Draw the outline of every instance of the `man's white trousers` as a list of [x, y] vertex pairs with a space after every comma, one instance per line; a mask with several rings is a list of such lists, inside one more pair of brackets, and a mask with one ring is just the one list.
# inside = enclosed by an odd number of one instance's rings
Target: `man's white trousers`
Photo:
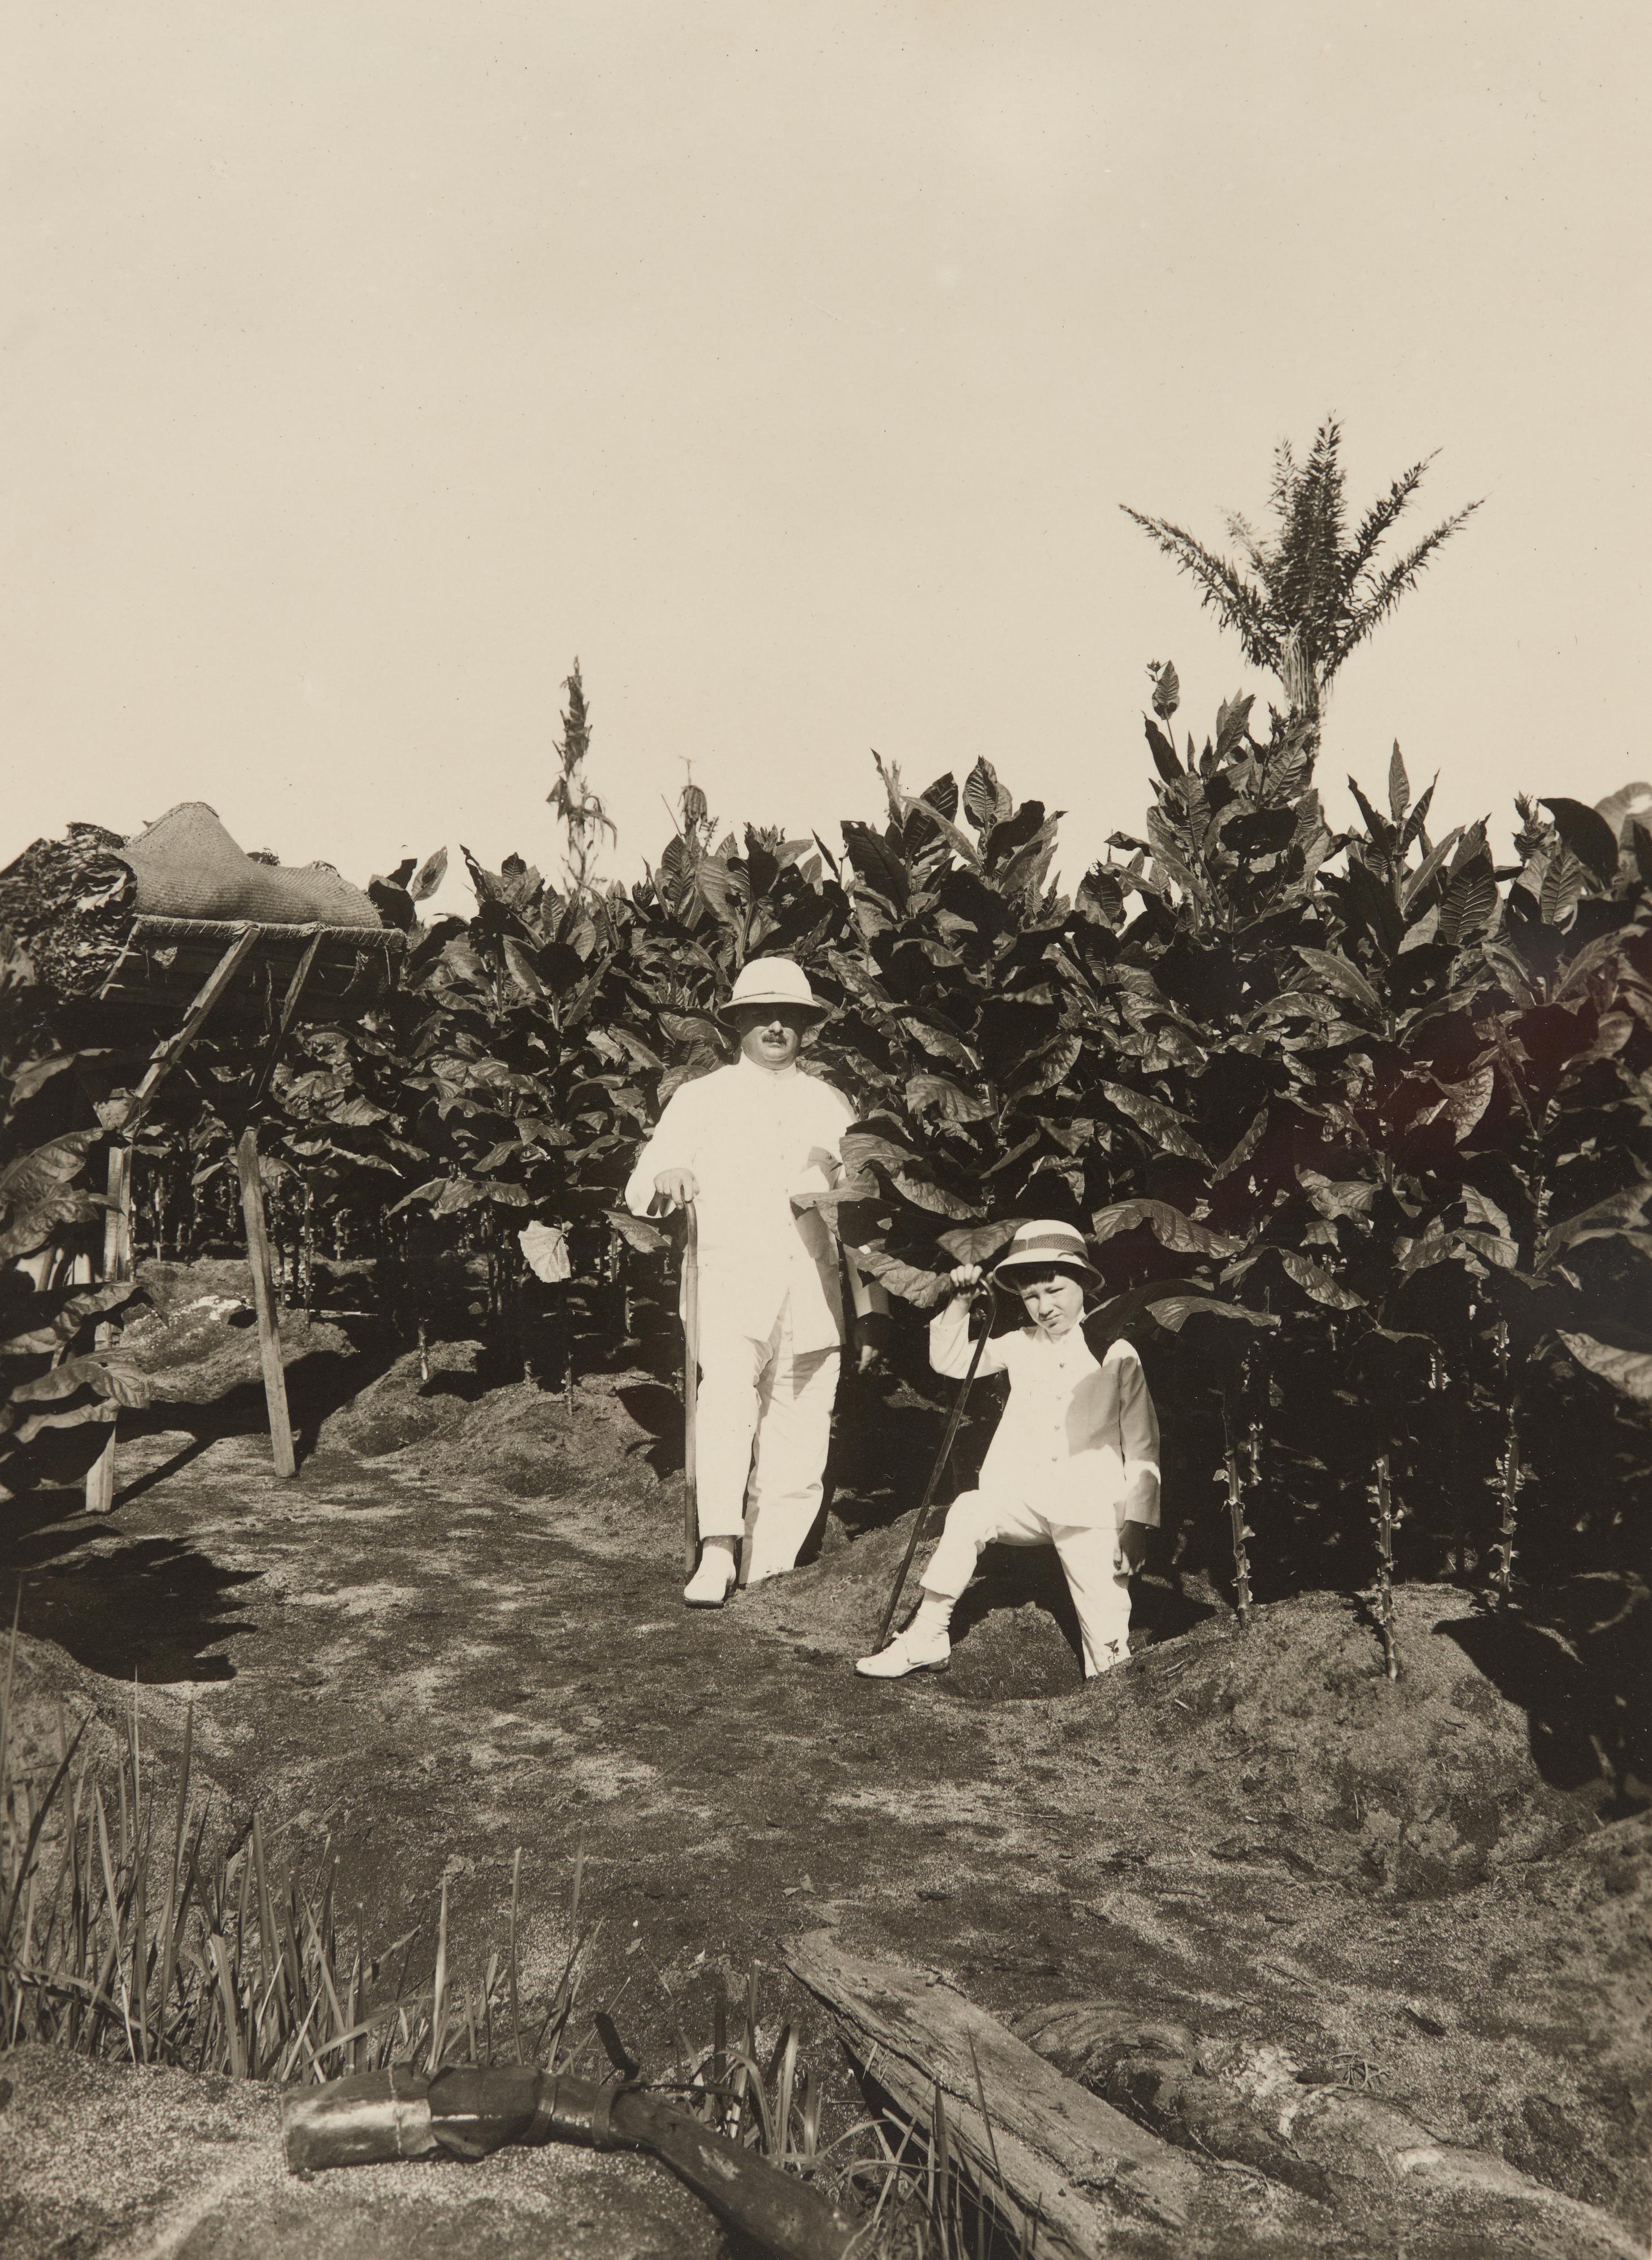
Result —
[[1103, 1527], [1053, 1522], [1026, 1501], [996, 1490], [962, 1492], [949, 1508], [943, 1534], [919, 1581], [925, 1591], [954, 1601], [962, 1596], [973, 1575], [982, 1547], [993, 1542], [1027, 1546], [1053, 1543], [1059, 1556], [1078, 1620], [1086, 1677], [1092, 1677], [1126, 1657], [1130, 1606], [1128, 1572], [1117, 1570], [1118, 1539], [1111, 1516]]
[[837, 1344], [797, 1355], [792, 1351], [789, 1305], [764, 1340], [718, 1327], [702, 1334], [697, 1433], [698, 1525], [701, 1537], [737, 1538], [746, 1531], [745, 1578], [751, 1584], [792, 1569], [820, 1507], [840, 1360]]

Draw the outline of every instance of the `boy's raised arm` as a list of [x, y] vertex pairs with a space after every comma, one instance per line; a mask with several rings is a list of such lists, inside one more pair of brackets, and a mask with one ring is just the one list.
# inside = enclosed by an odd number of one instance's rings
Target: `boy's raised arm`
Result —
[[[949, 1299], [941, 1305], [930, 1321], [929, 1355], [932, 1369], [948, 1377], [963, 1379], [969, 1369], [973, 1348], [970, 1332], [971, 1290], [980, 1278], [979, 1268], [967, 1265], [951, 1274]], [[999, 1345], [990, 1339], [984, 1343], [976, 1370], [979, 1374], [1004, 1371], [1005, 1362]]]

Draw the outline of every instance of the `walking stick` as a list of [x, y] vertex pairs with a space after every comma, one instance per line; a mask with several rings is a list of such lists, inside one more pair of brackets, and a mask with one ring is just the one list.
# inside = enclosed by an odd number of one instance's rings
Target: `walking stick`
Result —
[[693, 1199], [686, 1204], [683, 1281], [683, 1308], [684, 1334], [683, 1400], [684, 1404], [684, 1470], [685, 1484], [683, 1560], [685, 1576], [692, 1577], [697, 1566], [698, 1545], [697, 1500], [697, 1448], [698, 1361], [697, 1253], [697, 1215]]
[[876, 1647], [881, 1649], [887, 1642], [890, 1628], [923, 1530], [935, 1491], [950, 1455], [969, 1391], [978, 1369], [990, 1331], [992, 1291], [989, 1284], [972, 1295], [971, 1311], [985, 1303], [985, 1320], [948, 1419], [942, 1441], [920, 1502], [911, 1534], [876, 1637]]

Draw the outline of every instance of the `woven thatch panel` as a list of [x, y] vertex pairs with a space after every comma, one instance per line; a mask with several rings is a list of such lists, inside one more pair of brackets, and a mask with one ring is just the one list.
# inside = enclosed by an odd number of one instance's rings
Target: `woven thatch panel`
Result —
[[325, 863], [289, 868], [250, 857], [234, 842], [211, 808], [198, 802], [176, 805], [118, 851], [137, 876], [136, 909], [142, 916], [203, 920], [251, 920], [264, 924], [320, 923], [323, 926], [382, 930], [380, 915], [368, 897]]

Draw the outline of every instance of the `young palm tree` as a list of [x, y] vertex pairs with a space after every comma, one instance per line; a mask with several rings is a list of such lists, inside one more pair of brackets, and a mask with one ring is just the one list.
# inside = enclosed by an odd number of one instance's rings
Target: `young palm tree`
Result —
[[1328, 684], [1347, 657], [1389, 613], [1437, 550], [1481, 505], [1473, 502], [1436, 527], [1407, 554], [1379, 569], [1375, 553], [1418, 489], [1432, 457], [1412, 466], [1368, 510], [1351, 539], [1348, 535], [1340, 426], [1333, 418], [1319, 427], [1305, 461], [1298, 463], [1287, 440], [1276, 452], [1270, 502], [1277, 526], [1271, 538], [1260, 537], [1242, 517], [1230, 516], [1227, 532], [1241, 553], [1238, 561], [1219, 555], [1174, 523], [1120, 506], [1201, 589], [1201, 600], [1239, 635], [1249, 662], [1269, 669], [1282, 681], [1292, 714], [1317, 721]]

